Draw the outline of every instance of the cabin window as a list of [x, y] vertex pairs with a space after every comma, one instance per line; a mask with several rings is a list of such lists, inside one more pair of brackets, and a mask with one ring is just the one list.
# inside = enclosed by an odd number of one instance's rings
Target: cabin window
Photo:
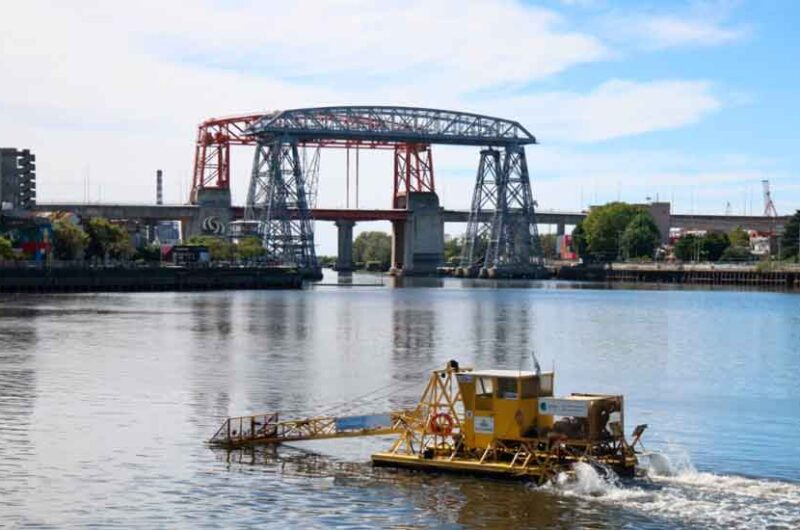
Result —
[[540, 376], [540, 395], [545, 396], [553, 396], [553, 378], [552, 374]]
[[498, 378], [498, 397], [506, 399], [518, 399], [517, 383], [517, 379], [513, 378]]
[[493, 395], [494, 387], [492, 377], [477, 377], [475, 384], [475, 410], [491, 411], [493, 408]]
[[493, 383], [491, 377], [478, 377], [476, 384], [476, 397], [491, 397], [493, 393]]
[[521, 380], [522, 391], [521, 391], [523, 400], [524, 399], [534, 398], [539, 396], [539, 387], [537, 378], [527, 378]]

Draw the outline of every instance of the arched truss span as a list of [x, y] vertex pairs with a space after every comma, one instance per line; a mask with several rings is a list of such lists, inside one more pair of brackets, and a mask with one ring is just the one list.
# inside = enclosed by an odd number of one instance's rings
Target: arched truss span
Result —
[[300, 141], [333, 139], [357, 141], [379, 141], [415, 144], [438, 144], [492, 146], [526, 145], [536, 143], [535, 137], [517, 121], [469, 113], [436, 109], [389, 106], [340, 106], [285, 110], [259, 119], [248, 127], [245, 134], [262, 137], [290, 136]]

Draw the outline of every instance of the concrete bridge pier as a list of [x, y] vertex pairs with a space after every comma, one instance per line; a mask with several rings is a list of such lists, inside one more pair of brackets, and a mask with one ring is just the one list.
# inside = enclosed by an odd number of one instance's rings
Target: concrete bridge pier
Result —
[[563, 221], [557, 223], [557, 227], [556, 234], [557, 236], [561, 236], [565, 235], [566, 227], [565, 223]]
[[391, 265], [390, 272], [393, 274], [401, 274], [404, 268], [405, 248], [405, 236], [406, 220], [398, 220], [396, 221], [392, 221], [392, 232]]
[[439, 206], [439, 200], [437, 194], [430, 192], [410, 192], [406, 198], [406, 207], [409, 212], [408, 218], [404, 221], [393, 221], [392, 254], [392, 272], [396, 274], [411, 275], [427, 275], [436, 273], [437, 268], [442, 266], [444, 246], [444, 223], [442, 210]]
[[351, 220], [339, 220], [334, 223], [338, 230], [338, 248], [336, 264], [336, 270], [339, 272], [352, 272], [353, 268], [353, 230], [355, 222]]
[[231, 210], [231, 196], [229, 190], [213, 189], [198, 190], [197, 199], [197, 212], [187, 224], [183, 233], [184, 238], [196, 235], [202, 235], [223, 236], [227, 235], [228, 226], [232, 219]]

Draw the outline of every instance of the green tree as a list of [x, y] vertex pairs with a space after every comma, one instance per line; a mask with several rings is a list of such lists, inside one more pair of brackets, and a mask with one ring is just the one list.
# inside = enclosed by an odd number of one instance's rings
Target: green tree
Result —
[[12, 245], [10, 240], [6, 237], [0, 236], [0, 260], [10, 260], [15, 258]]
[[96, 217], [89, 220], [85, 228], [89, 238], [88, 249], [88, 254], [94, 257], [104, 259], [109, 257], [116, 259], [128, 259], [133, 253], [133, 248], [130, 242], [130, 239], [124, 227], [112, 223], [104, 218]]
[[675, 257], [682, 261], [699, 261], [702, 257], [702, 246], [701, 244], [702, 238], [694, 234], [687, 234], [680, 237], [674, 244], [673, 251]]
[[539, 237], [542, 254], [545, 259], [554, 259], [558, 257], [557, 252], [557, 236], [554, 234], [544, 234]]
[[734, 247], [743, 247], [749, 249], [750, 243], [750, 237], [748, 232], [741, 227], [736, 227], [728, 234], [728, 238], [731, 246]]
[[786, 225], [784, 231], [781, 243], [783, 256], [787, 257], [796, 256], [796, 258], [800, 263], [800, 251], [798, 253], [800, 241], [800, 210], [797, 210]]
[[463, 247], [463, 238], [453, 237], [452, 238], [446, 239], [444, 243], [444, 263], [458, 262], [460, 259]]
[[573, 247], [577, 254], [581, 257], [587, 257], [588, 253], [585, 229], [583, 225], [583, 221], [580, 221], [574, 228], [572, 232], [572, 243]]
[[708, 232], [702, 239], [701, 245], [704, 259], [714, 262], [718, 261], [726, 249], [730, 246], [730, 242], [728, 238], [727, 234], [719, 232]]
[[724, 251], [720, 259], [727, 262], [739, 262], [748, 261], [752, 259], [749, 247], [738, 246], [731, 245]]
[[391, 255], [391, 238], [387, 233], [376, 231], [362, 232], [355, 240], [353, 246], [353, 258], [355, 262], [379, 262], [385, 269], [390, 265]]
[[[487, 249], [488, 247], [488, 235], [485, 233], [476, 238], [471, 257], [473, 264], [480, 265], [484, 263]], [[463, 239], [463, 245], [467, 245], [466, 235]]]
[[152, 243], [154, 244], [149, 244], [137, 249], [136, 250], [133, 256], [133, 259], [138, 261], [139, 260], [147, 262], [157, 262], [161, 260], [161, 248], [158, 244]]
[[240, 258], [246, 260], [251, 260], [256, 259], [265, 255], [265, 250], [260, 239], [254, 236], [250, 236], [239, 239], [236, 250]]
[[228, 261], [232, 259], [234, 255], [234, 245], [224, 237], [207, 235], [198, 235], [190, 237], [187, 241], [187, 245], [194, 246], [200, 246], [208, 248], [211, 261]]
[[54, 252], [56, 259], [65, 260], [73, 260], [82, 258], [90, 240], [89, 235], [78, 225], [68, 221], [58, 220], [53, 223]]
[[632, 220], [638, 213], [642, 212], [642, 208], [621, 202], [614, 202], [601, 206], [592, 208], [582, 223], [586, 235], [587, 251], [594, 258], [605, 261], [610, 261], [616, 258], [620, 253], [623, 233]]
[[655, 222], [650, 214], [641, 210], [630, 221], [622, 235], [621, 244], [626, 257], [630, 258], [653, 257], [655, 250], [658, 246], [661, 238], [659, 230]]
[[683, 261], [718, 261], [730, 244], [727, 234], [716, 232], [709, 232], [703, 236], [699, 236], [694, 234], [688, 234], [681, 237], [675, 244], [673, 250], [674, 255], [679, 259]]
[[321, 267], [329, 268], [334, 266], [337, 260], [336, 256], [318, 256], [318, 262]]

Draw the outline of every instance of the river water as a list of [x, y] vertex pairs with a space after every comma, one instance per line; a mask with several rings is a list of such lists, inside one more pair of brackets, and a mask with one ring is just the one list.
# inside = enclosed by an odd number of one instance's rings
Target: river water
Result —
[[[452, 279], [367, 286], [318, 286], [301, 291], [289, 291], [3, 296], [0, 300], [0, 526], [49, 528], [82, 527], [261, 527], [632, 528], [800, 528], [800, 294], [752, 291], [611, 289], [552, 282], [493, 283]], [[536, 488], [525, 484], [374, 469], [369, 464], [369, 453], [388, 446], [386, 437], [310, 442], [271, 450], [228, 452], [211, 450], [204, 444], [226, 416], [277, 410], [287, 417], [325, 411], [343, 414], [386, 411], [415, 401], [430, 371], [452, 358], [474, 367], [528, 369], [529, 350], [534, 348], [544, 368], [556, 367], [556, 392], [609, 392], [625, 394], [627, 430], [646, 422], [645, 446], [664, 456], [653, 460], [651, 477], [624, 483], [603, 480], [590, 469], [577, 469], [578, 482]], [[375, 276], [355, 277], [355, 284], [381, 281]]]

